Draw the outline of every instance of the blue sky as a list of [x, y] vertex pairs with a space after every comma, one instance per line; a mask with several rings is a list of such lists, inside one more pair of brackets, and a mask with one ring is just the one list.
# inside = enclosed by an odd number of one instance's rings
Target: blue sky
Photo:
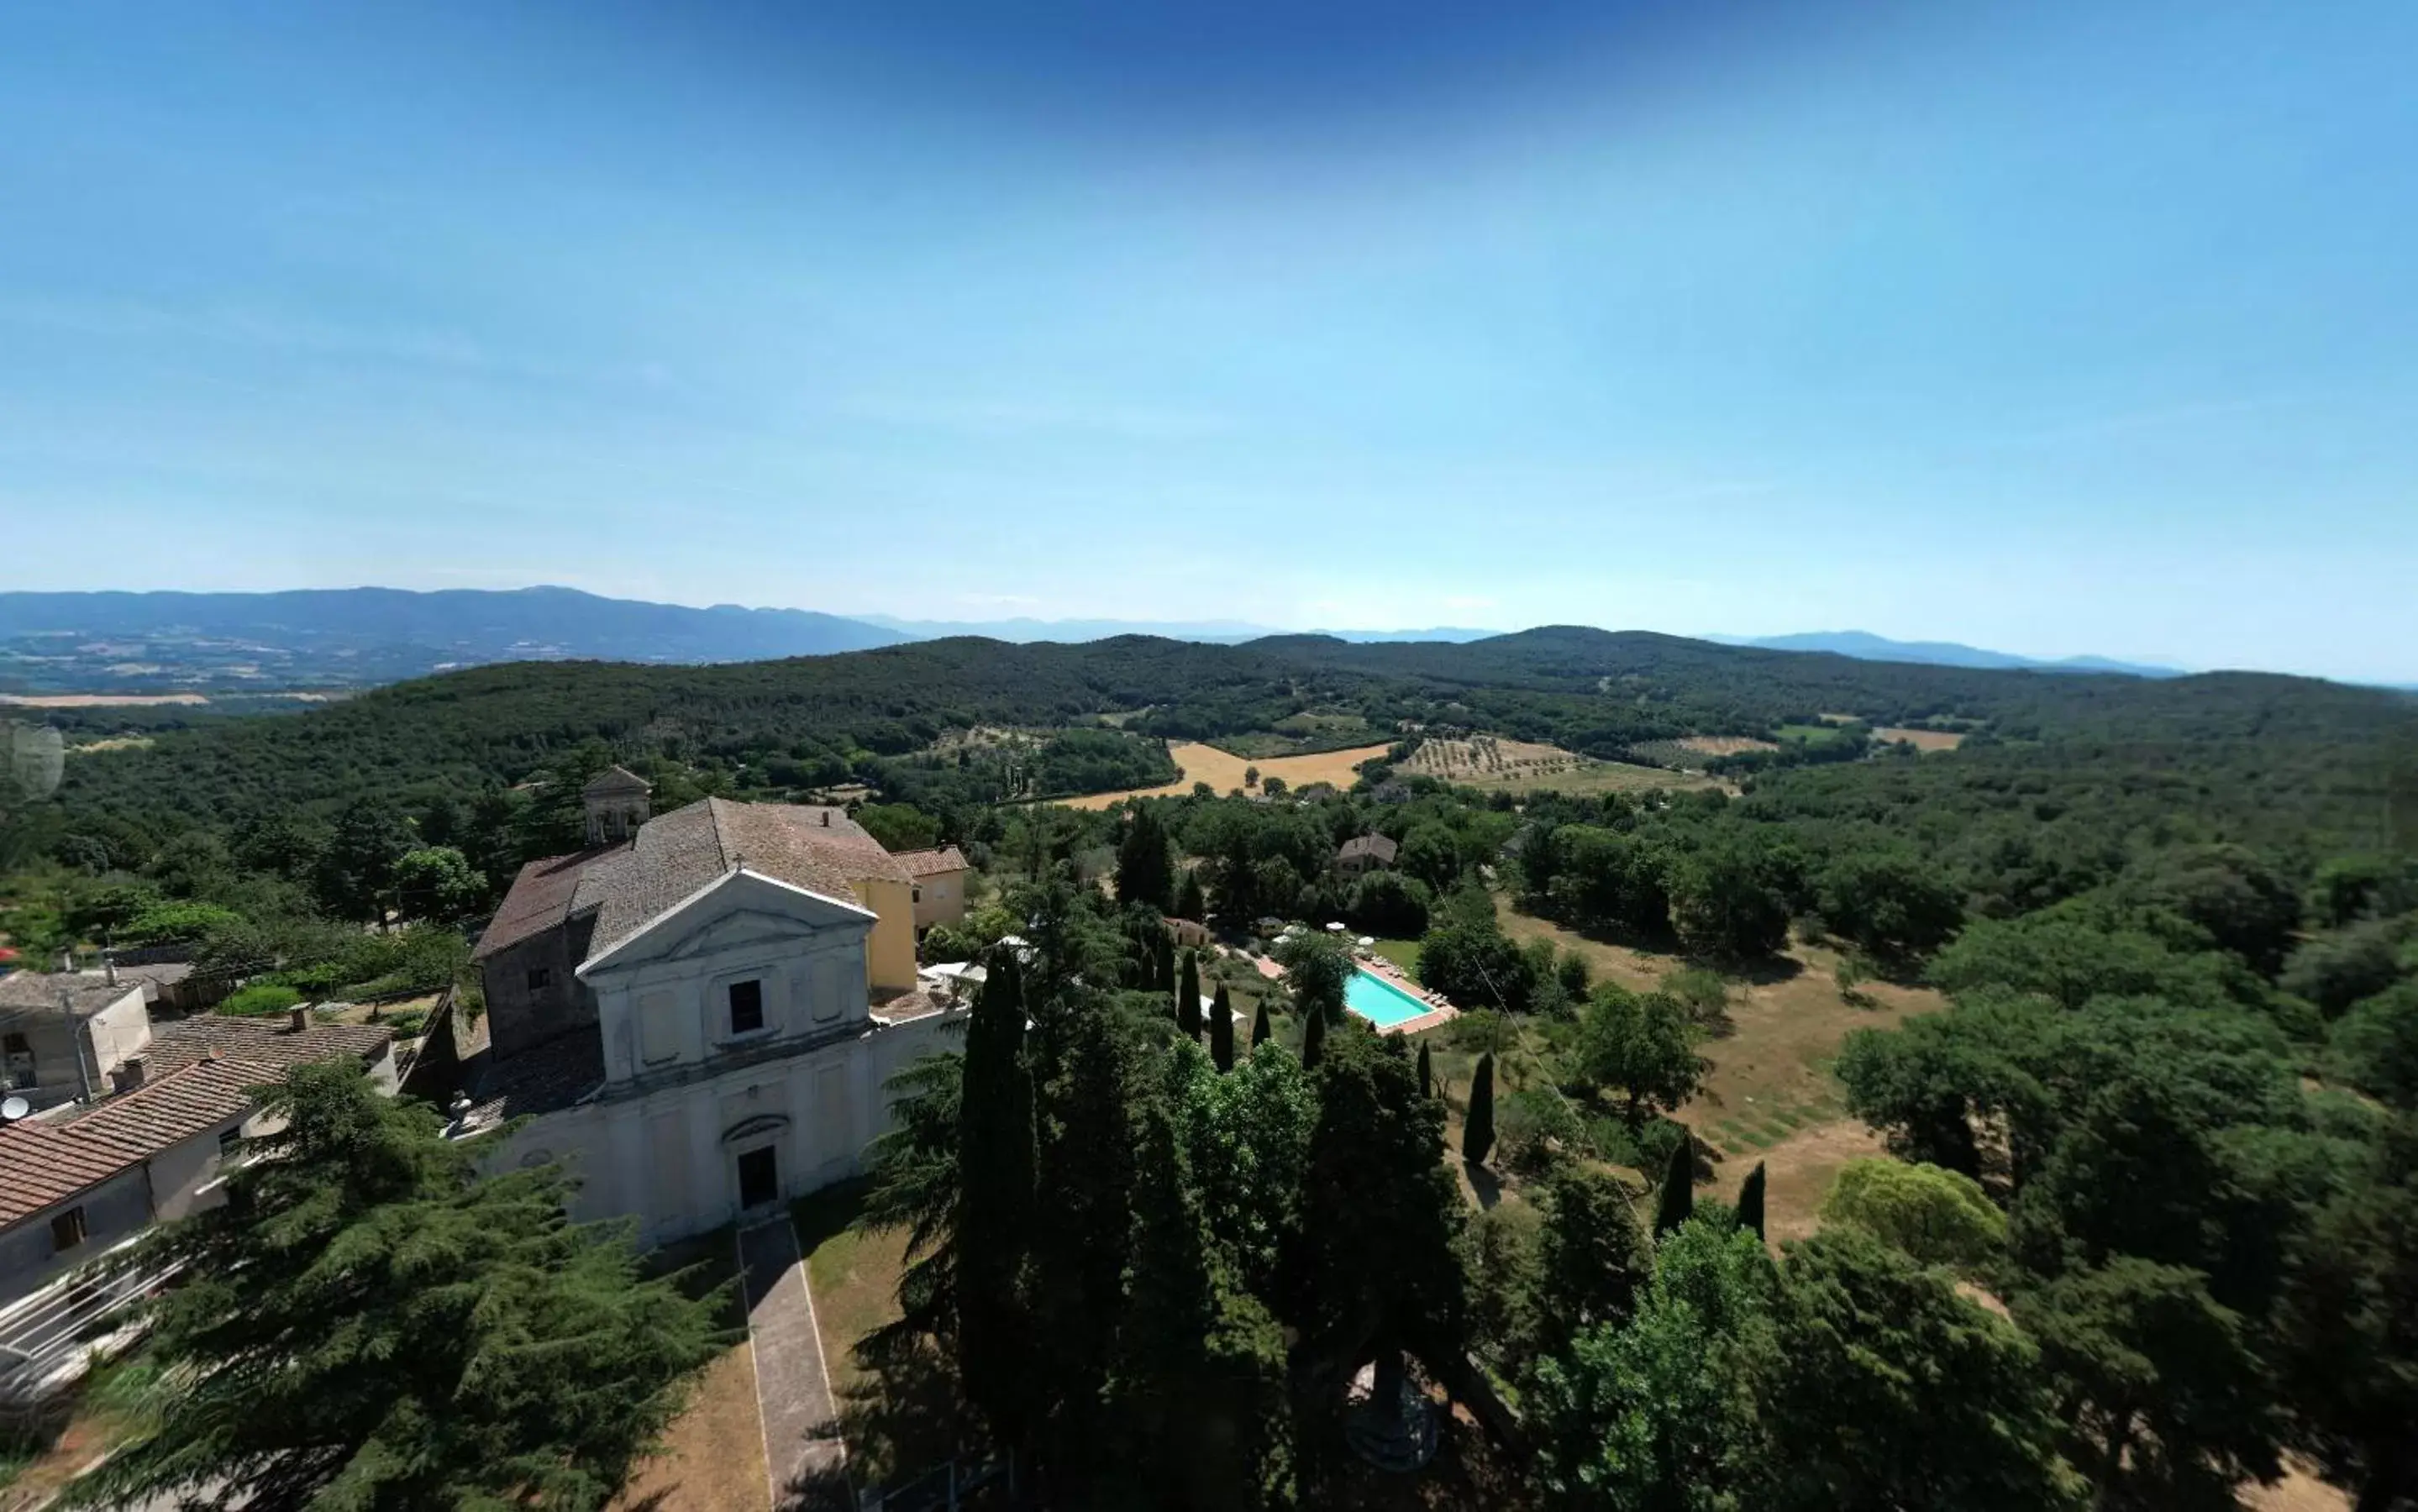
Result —
[[574, 585], [617, 595], [946, 618], [1099, 617], [1364, 626], [1575, 622], [1748, 634], [1847, 627], [2012, 649], [2418, 680], [2418, 27], [2406, 0], [2279, 4], [1446, 4], [1416, 0], [621, 6], [397, 6], [15, 7], [0, 38], [0, 588]]

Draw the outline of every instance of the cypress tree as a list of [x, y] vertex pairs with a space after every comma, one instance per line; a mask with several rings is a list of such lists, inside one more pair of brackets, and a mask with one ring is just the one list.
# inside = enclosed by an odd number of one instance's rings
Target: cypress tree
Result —
[[1174, 904], [1175, 917], [1196, 922], [1202, 920], [1207, 912], [1207, 904], [1201, 882], [1197, 872], [1188, 868], [1180, 870]]
[[1138, 805], [1120, 848], [1116, 872], [1116, 889], [1119, 901], [1125, 904], [1141, 903], [1155, 910], [1165, 910], [1173, 899], [1173, 861], [1170, 837], [1153, 807], [1146, 803]]
[[1678, 1229], [1693, 1213], [1694, 1150], [1692, 1138], [1683, 1127], [1680, 1139], [1675, 1145], [1662, 1180], [1655, 1221], [1655, 1232], [1658, 1238]]
[[1231, 1071], [1234, 1059], [1234, 1025], [1228, 985], [1220, 982], [1216, 991], [1209, 1020], [1210, 1048], [1213, 1061], [1220, 1072]]
[[1250, 1047], [1255, 1050], [1271, 1037], [1273, 1031], [1264, 997], [1257, 1004], [1250, 1038]]
[[1423, 1039], [1419, 1046], [1416, 1061], [1417, 1077], [1422, 1096], [1433, 1096], [1433, 1088], [1430, 1045]]
[[958, 1345], [960, 1372], [968, 1397], [987, 1415], [1003, 1442], [1020, 1443], [1025, 1423], [1023, 1383], [1030, 1374], [1020, 1322], [1019, 1273], [1030, 1241], [1036, 1159], [1032, 1084], [1022, 1058], [1025, 1019], [1020, 967], [1012, 952], [995, 951], [966, 1031], [960, 1106], [958, 1229]]
[[1476, 1068], [1463, 1131], [1462, 1151], [1464, 1160], [1473, 1165], [1483, 1165], [1494, 1143], [1493, 1084], [1494, 1062], [1492, 1051], [1482, 1055]]
[[1766, 1237], [1765, 1216], [1766, 1166], [1760, 1161], [1741, 1184], [1737, 1203], [1736, 1215], [1739, 1226], [1753, 1232], [1759, 1241]]
[[1301, 1046], [1301, 1060], [1304, 1067], [1316, 1067], [1323, 1057], [1324, 1042], [1326, 1037], [1326, 1023], [1324, 1015], [1313, 1009], [1304, 1016]]
[[1155, 945], [1155, 973], [1153, 985], [1157, 990], [1172, 993], [1176, 985], [1175, 954], [1171, 938], [1162, 928], [1158, 931]]
[[1197, 951], [1187, 949], [1184, 954], [1176, 989], [1176, 1020], [1186, 1036], [1198, 1041], [1202, 1029], [1198, 955]]

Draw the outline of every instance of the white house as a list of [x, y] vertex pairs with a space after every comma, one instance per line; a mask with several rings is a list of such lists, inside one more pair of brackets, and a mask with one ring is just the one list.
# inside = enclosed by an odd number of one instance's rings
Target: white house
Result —
[[586, 891], [588, 940], [574, 973], [594, 1003], [594, 1020], [527, 1046], [498, 1023], [493, 1043], [521, 1045], [475, 1073], [453, 1126], [457, 1138], [488, 1135], [507, 1119], [529, 1117], [494, 1159], [497, 1167], [564, 1159], [582, 1179], [574, 1217], [635, 1216], [644, 1241], [657, 1245], [761, 1212], [862, 1170], [865, 1148], [889, 1123], [884, 1079], [918, 1055], [942, 1046], [964, 1012], [917, 988], [868, 987], [867, 949], [881, 920], [853, 894], [864, 832], [822, 810], [713, 802], [650, 821]]

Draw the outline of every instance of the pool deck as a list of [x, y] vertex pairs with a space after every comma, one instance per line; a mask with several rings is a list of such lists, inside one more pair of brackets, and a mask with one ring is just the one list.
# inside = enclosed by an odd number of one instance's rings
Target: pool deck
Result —
[[1360, 970], [1389, 984], [1413, 998], [1431, 1005], [1431, 1011], [1389, 1024], [1372, 1026], [1380, 1034], [1403, 1034], [1419, 1032], [1441, 1026], [1459, 1016], [1459, 1010], [1413, 982], [1391, 962], [1381, 956], [1355, 951], [1355, 963]]
[[[1353, 954], [1355, 966], [1413, 998], [1431, 1005], [1430, 1011], [1387, 1025], [1362, 1018], [1380, 1034], [1416, 1033], [1435, 1028], [1459, 1016], [1459, 1010], [1408, 978], [1398, 967], [1384, 957], [1355, 949]], [[1284, 968], [1270, 956], [1245, 952], [1245, 956], [1262, 975], [1271, 980], [1281, 980]]]

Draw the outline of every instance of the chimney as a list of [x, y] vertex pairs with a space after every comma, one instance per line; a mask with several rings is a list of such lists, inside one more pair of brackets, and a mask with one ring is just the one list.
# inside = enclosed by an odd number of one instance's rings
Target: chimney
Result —
[[140, 1056], [127, 1058], [121, 1064], [118, 1070], [121, 1091], [130, 1092], [145, 1085], [146, 1070], [145, 1060]]
[[297, 1005], [290, 1010], [290, 1031], [298, 1033], [307, 1031], [310, 1026], [309, 1010], [307, 1005]]
[[118, 981], [113, 950], [104, 949], [102, 955], [106, 982], [108, 985], [114, 988], [118, 985]]
[[830, 811], [827, 807], [820, 812], [820, 818], [822, 827], [828, 828], [830, 824]]

